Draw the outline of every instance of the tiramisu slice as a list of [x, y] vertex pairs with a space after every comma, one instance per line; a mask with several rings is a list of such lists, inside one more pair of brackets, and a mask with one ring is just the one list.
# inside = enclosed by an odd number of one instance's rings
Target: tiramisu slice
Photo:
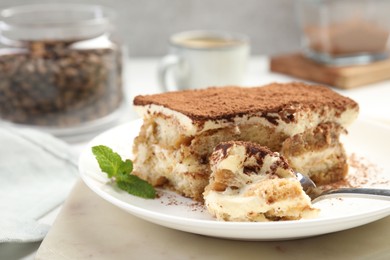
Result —
[[299, 181], [298, 181], [292, 168], [290, 168], [286, 160], [277, 153], [255, 143], [235, 141], [220, 143], [211, 155], [210, 160], [211, 174], [209, 183], [204, 192], [204, 199], [205, 205], [209, 212], [219, 220], [230, 221], [255, 221], [294, 220], [304, 218], [311, 218], [316, 216], [319, 211], [311, 206], [311, 200], [302, 189]]
[[347, 172], [347, 164], [344, 150], [339, 140], [339, 136], [349, 124], [354, 121], [358, 113], [358, 106], [356, 102], [340, 95], [325, 87], [308, 85], [301, 83], [275, 84], [262, 87], [243, 88], [239, 87], [222, 87], [175, 92], [135, 97], [134, 104], [136, 108], [143, 117], [144, 122], [133, 148], [135, 173], [155, 185], [168, 185], [183, 195], [200, 200], [205, 187], [208, 183], [210, 174], [209, 157], [215, 146], [221, 142], [233, 140], [249, 141], [257, 143], [283, 155], [294, 169], [308, 175], [318, 183], [326, 183], [344, 178]]

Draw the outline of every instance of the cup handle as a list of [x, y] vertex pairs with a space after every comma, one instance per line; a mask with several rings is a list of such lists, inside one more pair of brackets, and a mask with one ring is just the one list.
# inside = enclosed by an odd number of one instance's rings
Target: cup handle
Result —
[[[177, 55], [171, 54], [164, 56], [160, 62], [158, 69], [158, 80], [160, 85], [163, 89], [165, 91], [175, 91], [179, 90], [178, 87], [178, 83], [181, 76], [180, 73], [180, 67], [183, 63], [183, 59]], [[176, 74], [172, 77], [174, 84], [168, 84], [168, 76], [169, 72], [174, 70], [175, 68], [176, 70]], [[174, 77], [177, 76], [178, 78]]]

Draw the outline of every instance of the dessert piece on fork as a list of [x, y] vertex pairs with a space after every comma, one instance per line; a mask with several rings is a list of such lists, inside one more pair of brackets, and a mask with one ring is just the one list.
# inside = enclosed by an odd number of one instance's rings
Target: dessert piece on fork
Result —
[[204, 192], [204, 197], [205, 205], [209, 212], [219, 220], [230, 221], [260, 221], [293, 220], [304, 218], [311, 218], [317, 215], [318, 210], [312, 207], [310, 197], [303, 191], [302, 187], [293, 170], [288, 164], [286, 160], [276, 152], [272, 152], [267, 148], [251, 142], [230, 141], [219, 144], [215, 149], [210, 158], [210, 162], [211, 172], [210, 181]]

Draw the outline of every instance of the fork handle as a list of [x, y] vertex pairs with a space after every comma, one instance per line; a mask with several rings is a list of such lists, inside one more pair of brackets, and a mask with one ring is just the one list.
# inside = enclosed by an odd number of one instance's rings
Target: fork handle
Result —
[[339, 189], [331, 190], [323, 192], [312, 201], [313, 203], [327, 198], [336, 197], [347, 197], [366, 198], [375, 199], [386, 200], [390, 201], [390, 189], [362, 188], [341, 188]]

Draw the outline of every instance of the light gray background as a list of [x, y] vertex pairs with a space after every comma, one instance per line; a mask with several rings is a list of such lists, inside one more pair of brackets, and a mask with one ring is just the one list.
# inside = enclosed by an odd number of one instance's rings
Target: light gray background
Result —
[[[257, 55], [265, 54], [269, 55], [299, 50], [299, 33], [294, 6], [295, 0], [110, 0], [90, 0], [68, 1], [64, 0], [60, 2], [70, 2], [96, 4], [101, 4], [112, 8], [117, 11], [118, 17], [117, 24], [123, 40], [127, 44], [130, 56], [136, 57], [143, 56], [161, 56], [167, 52], [167, 40], [171, 34], [185, 30], [206, 29], [234, 31], [246, 34], [251, 38], [252, 54]], [[0, 0], [0, 8], [23, 4], [53, 2], [59, 2], [54, 0]]]

